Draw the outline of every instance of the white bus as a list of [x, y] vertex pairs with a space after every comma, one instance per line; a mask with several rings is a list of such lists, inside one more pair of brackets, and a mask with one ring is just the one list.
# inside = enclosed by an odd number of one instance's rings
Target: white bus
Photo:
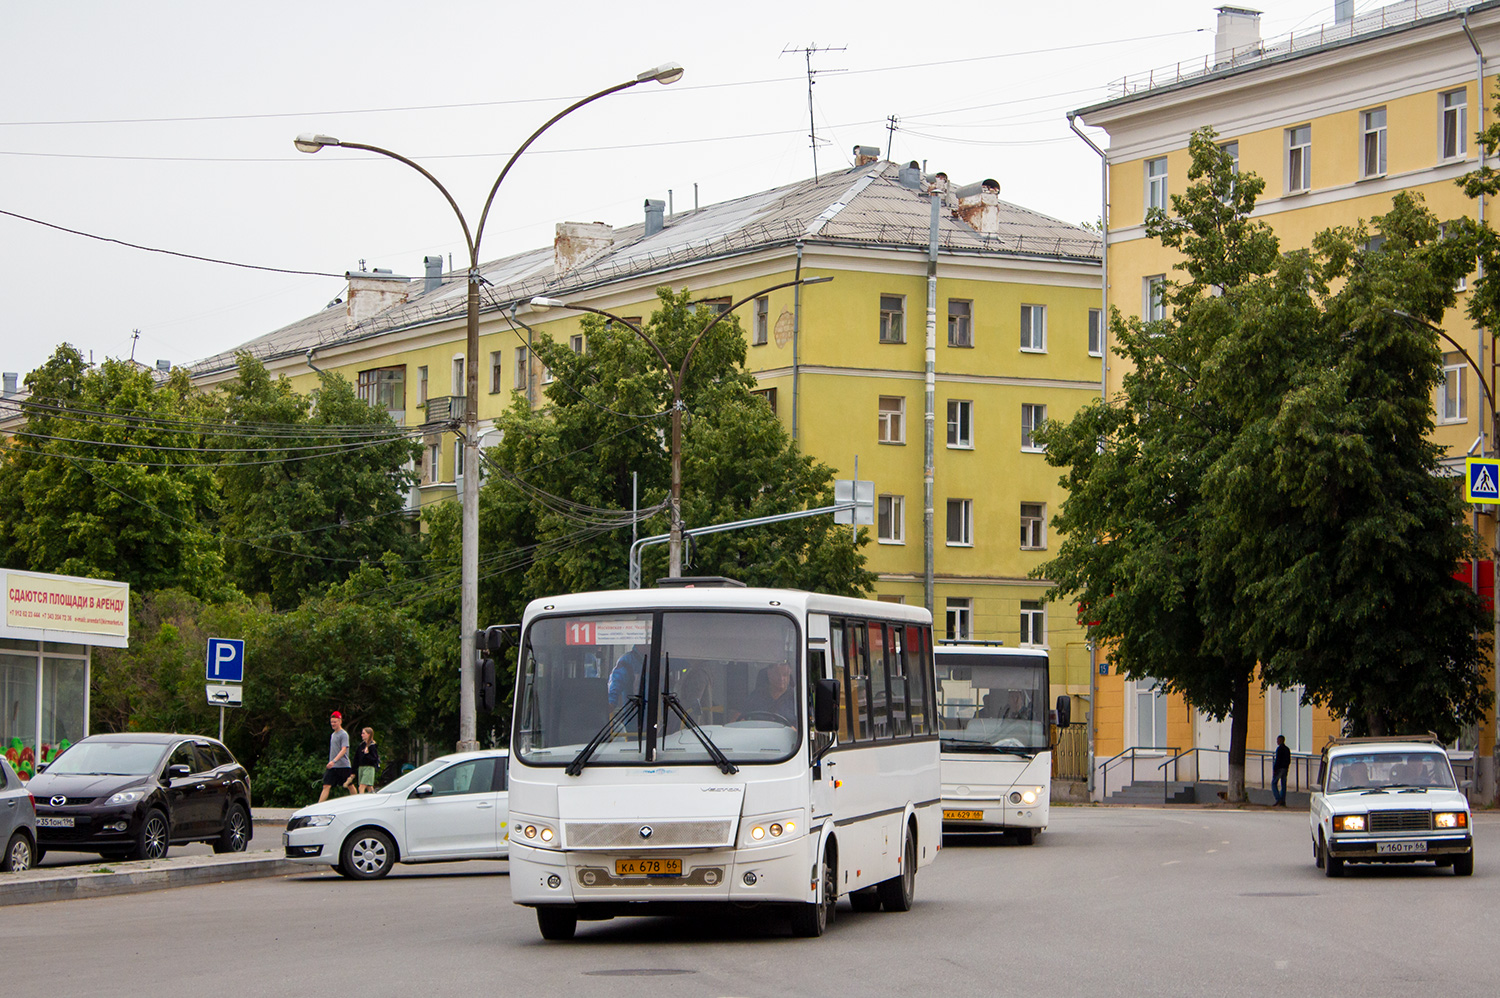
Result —
[[577, 594], [533, 601], [523, 618], [509, 774], [511, 891], [515, 903], [535, 908], [544, 938], [570, 939], [578, 922], [635, 914], [686, 913], [701, 904], [784, 905], [797, 935], [821, 936], [844, 894], [858, 910], [909, 910], [918, 868], [932, 862], [941, 846], [940, 785], [930, 615], [925, 609], [797, 591], [749, 588], [724, 580], [697, 580], [690, 587]]
[[1027, 845], [1048, 825], [1052, 768], [1049, 715], [1049, 661], [1045, 650], [1012, 648], [978, 642], [943, 642], [935, 649], [941, 736], [943, 830], [947, 832], [1005, 832]]

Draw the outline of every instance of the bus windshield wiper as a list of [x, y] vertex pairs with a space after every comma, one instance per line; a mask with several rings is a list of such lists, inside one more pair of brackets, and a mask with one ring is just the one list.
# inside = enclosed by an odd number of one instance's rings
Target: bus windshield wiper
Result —
[[630, 719], [640, 713], [642, 704], [642, 697], [638, 695], [629, 696], [625, 705], [613, 713], [601, 728], [566, 767], [565, 772], [570, 776], [579, 776], [591, 757], [601, 744], [612, 736], [617, 725], [623, 729]]
[[722, 773], [729, 776], [738, 772], [738, 767], [732, 763], [706, 732], [683, 706], [675, 693], [667, 692], [664, 697], [664, 702], [681, 720], [686, 728], [693, 732]]

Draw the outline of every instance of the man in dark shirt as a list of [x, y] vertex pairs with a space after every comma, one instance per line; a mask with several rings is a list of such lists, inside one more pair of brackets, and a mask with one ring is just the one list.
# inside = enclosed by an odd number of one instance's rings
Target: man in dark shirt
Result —
[[796, 692], [791, 682], [793, 668], [787, 660], [771, 663], [762, 675], [759, 687], [748, 699], [741, 717], [753, 719], [755, 715], [762, 715], [759, 720], [779, 720], [790, 726], [795, 726], [798, 714]]
[[1278, 735], [1276, 748], [1273, 760], [1272, 789], [1275, 800], [1273, 806], [1287, 807], [1286, 792], [1288, 775], [1291, 762], [1291, 752], [1285, 741], [1284, 736]]

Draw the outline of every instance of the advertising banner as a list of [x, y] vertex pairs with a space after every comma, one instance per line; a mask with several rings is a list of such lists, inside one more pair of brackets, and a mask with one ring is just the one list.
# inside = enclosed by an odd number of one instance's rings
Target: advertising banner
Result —
[[[46, 632], [42, 639], [66, 641], [71, 634], [82, 643], [104, 643], [123, 646], [129, 635], [129, 587], [127, 583], [15, 571], [0, 571], [0, 581], [3, 585], [4, 629], [8, 636], [29, 637], [35, 632]], [[88, 641], [85, 635], [96, 635], [116, 639], [108, 642]]]

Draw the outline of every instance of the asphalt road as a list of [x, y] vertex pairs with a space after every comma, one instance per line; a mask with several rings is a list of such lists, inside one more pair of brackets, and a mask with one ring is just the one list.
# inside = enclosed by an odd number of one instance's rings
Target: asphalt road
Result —
[[330, 872], [14, 908], [4, 914], [4, 952], [0, 975], [6, 994], [284, 995], [299, 988], [360, 995], [444, 995], [776, 996], [812, 991], [833, 995], [1055, 995], [1140, 996], [1390, 994], [1492, 995], [1496, 987], [1495, 941], [1500, 924], [1500, 814], [1478, 816], [1476, 874], [1464, 879], [1428, 866], [1352, 869], [1344, 879], [1327, 879], [1312, 864], [1305, 812], [1057, 807], [1051, 829], [1032, 847], [953, 841], [919, 877], [916, 907], [907, 914], [855, 914], [844, 907], [822, 940], [791, 939], [782, 921], [755, 914], [709, 918], [647, 918], [583, 924], [571, 943], [545, 943], [530, 911], [510, 904], [505, 863], [401, 867], [383, 882], [347, 883]]

